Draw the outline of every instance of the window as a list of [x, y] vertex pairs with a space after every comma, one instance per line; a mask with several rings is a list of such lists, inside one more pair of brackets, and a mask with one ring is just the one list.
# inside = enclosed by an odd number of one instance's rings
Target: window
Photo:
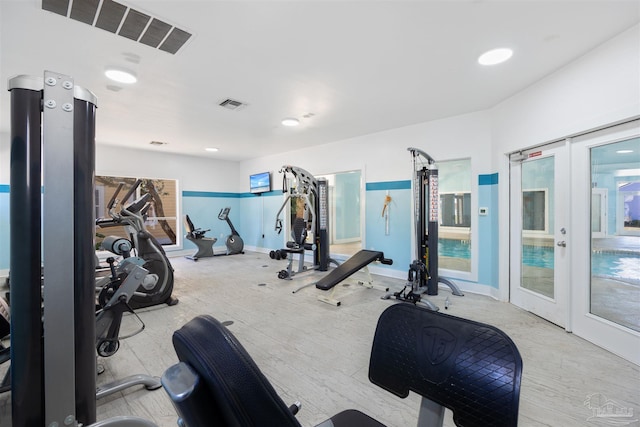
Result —
[[460, 193], [444, 194], [440, 191], [440, 199], [441, 211], [440, 226], [461, 227], [465, 227], [469, 228], [471, 225], [471, 193]]
[[[150, 194], [149, 205], [145, 217], [145, 225], [149, 233], [164, 246], [177, 245], [178, 189], [177, 180], [148, 178], [144, 178], [132, 197], [128, 200], [121, 200], [134, 184], [137, 178], [106, 176], [96, 176], [96, 204], [97, 217], [110, 218], [112, 214], [117, 214], [124, 207], [145, 194]], [[129, 238], [123, 227], [100, 228], [97, 232], [102, 235], [114, 235]], [[125, 184], [117, 196], [119, 200], [109, 213], [107, 205], [121, 182]]]
[[546, 233], [548, 229], [548, 216], [549, 212], [548, 205], [547, 189], [540, 189], [536, 190], [522, 190], [523, 223], [522, 228], [524, 232], [542, 232]]

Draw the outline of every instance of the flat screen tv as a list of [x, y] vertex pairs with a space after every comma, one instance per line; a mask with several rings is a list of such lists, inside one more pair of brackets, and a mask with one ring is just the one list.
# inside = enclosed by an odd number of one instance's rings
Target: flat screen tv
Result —
[[250, 175], [250, 193], [258, 194], [271, 191], [271, 177], [270, 172], [264, 172]]

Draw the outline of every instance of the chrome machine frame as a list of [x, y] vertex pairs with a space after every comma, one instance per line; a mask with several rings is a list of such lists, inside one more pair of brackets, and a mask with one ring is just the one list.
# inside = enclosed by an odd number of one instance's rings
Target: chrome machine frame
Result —
[[[324, 178], [316, 178], [309, 172], [299, 167], [284, 164], [279, 172], [283, 174], [283, 193], [289, 193], [276, 215], [275, 229], [279, 234], [284, 227], [280, 216], [292, 198], [301, 198], [305, 203], [304, 219], [311, 222], [310, 229], [313, 233], [313, 242], [315, 246], [313, 250], [314, 270], [327, 271], [330, 262], [337, 263], [330, 258], [329, 237], [328, 186], [328, 181]], [[288, 188], [287, 183], [287, 176], [292, 176], [295, 185]], [[302, 263], [305, 258], [301, 256]]]

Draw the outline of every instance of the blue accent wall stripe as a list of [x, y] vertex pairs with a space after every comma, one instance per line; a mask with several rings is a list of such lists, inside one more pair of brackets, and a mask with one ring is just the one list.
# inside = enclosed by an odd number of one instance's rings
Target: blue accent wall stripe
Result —
[[[186, 190], [182, 192], [182, 197], [191, 197], [214, 198], [240, 198], [261, 197], [258, 194], [246, 193], [215, 192], [197, 191], [186, 191]], [[263, 193], [261, 192], [262, 196], [275, 196], [282, 195], [282, 190]]]
[[366, 191], [392, 190], [411, 189], [411, 183], [410, 179], [405, 181], [398, 181], [378, 182], [374, 182], [366, 183]]
[[7, 184], [0, 184], [0, 193], [9, 193], [10, 191], [10, 186]]
[[497, 185], [498, 183], [498, 173], [493, 173], [495, 174], [479, 175], [478, 178], [478, 184], [481, 185]]
[[239, 194], [239, 197], [242, 198], [261, 197], [280, 196], [283, 194], [282, 190], [275, 190], [271, 191], [258, 194], [248, 193], [248, 192]]
[[220, 198], [224, 197], [229, 198], [240, 198], [240, 193], [216, 192], [194, 191], [183, 191], [182, 194], [183, 197], [199, 197]]

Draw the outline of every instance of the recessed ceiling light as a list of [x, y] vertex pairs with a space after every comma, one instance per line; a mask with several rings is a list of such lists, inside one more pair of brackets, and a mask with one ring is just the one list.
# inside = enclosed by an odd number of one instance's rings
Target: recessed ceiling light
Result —
[[128, 84], [132, 84], [137, 82], [137, 78], [132, 72], [121, 69], [110, 68], [105, 71], [105, 76], [114, 81], [121, 83]]
[[630, 149], [624, 149], [620, 150], [617, 150], [616, 153], [621, 154], [626, 154], [633, 153], [634, 151]]
[[295, 118], [286, 118], [281, 121], [282, 125], [291, 127], [300, 125], [299, 124], [299, 120]]
[[481, 55], [478, 59], [478, 63], [482, 65], [495, 65], [507, 61], [513, 55], [513, 51], [508, 48], [498, 48], [486, 52]]
[[218, 148], [210, 147], [209, 148], [205, 148], [205, 151], [212, 152], [216, 152], [220, 150]]

